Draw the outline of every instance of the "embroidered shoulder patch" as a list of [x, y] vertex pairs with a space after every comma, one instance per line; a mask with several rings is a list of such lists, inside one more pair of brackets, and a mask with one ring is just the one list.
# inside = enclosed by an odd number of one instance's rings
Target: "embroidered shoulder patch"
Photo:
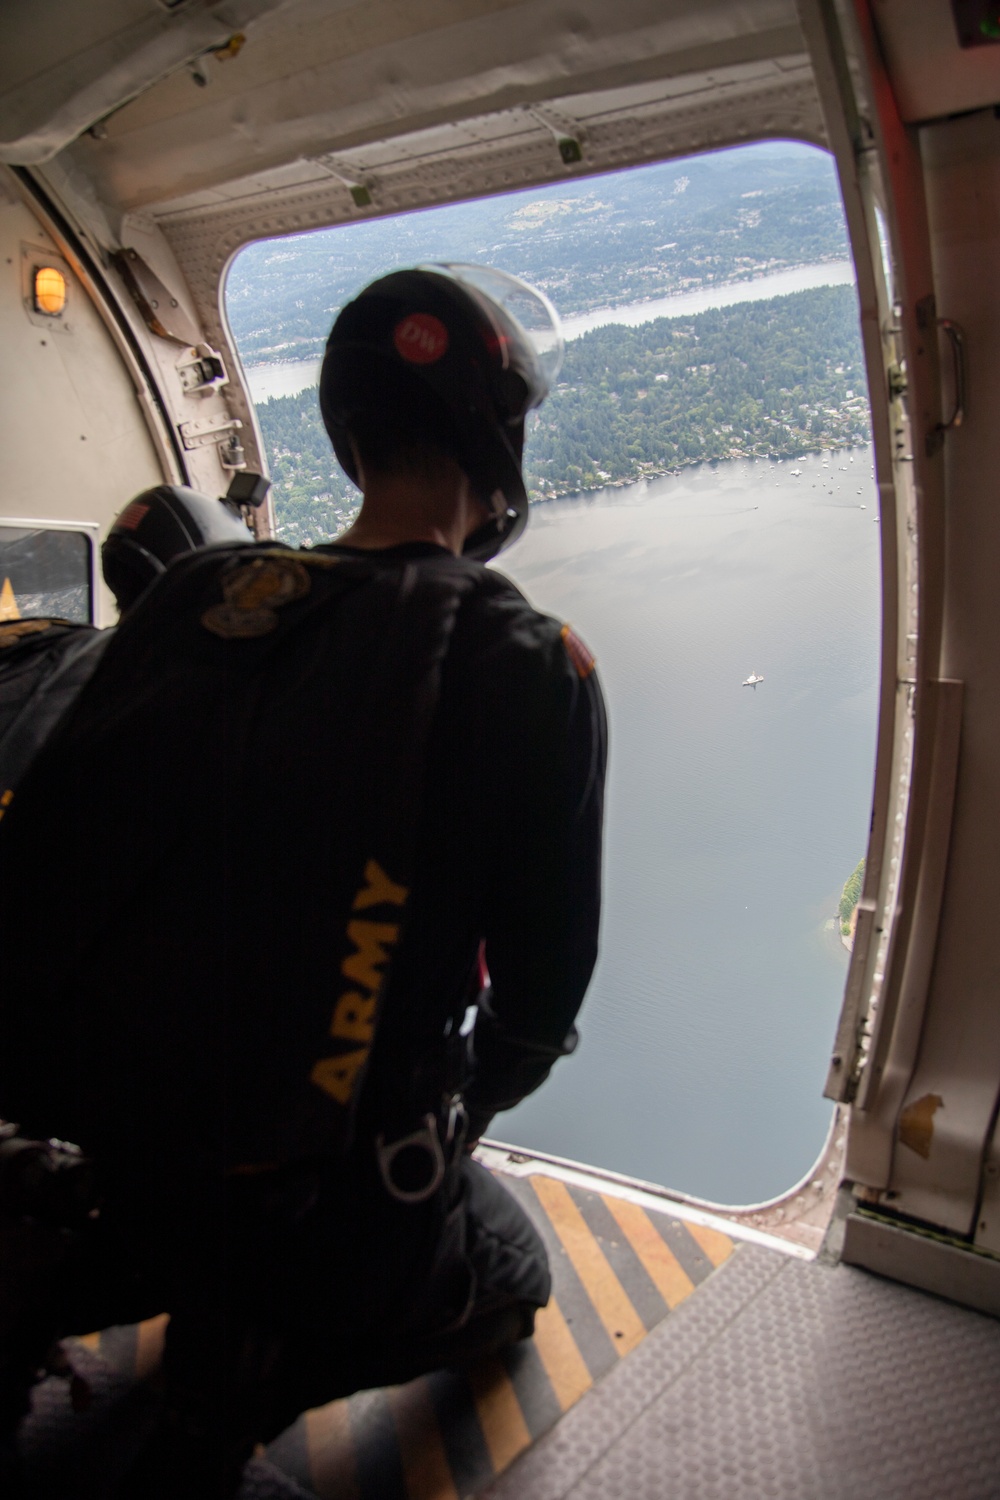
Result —
[[569, 624], [564, 624], [560, 634], [568, 655], [580, 679], [584, 680], [591, 674], [596, 664], [595, 658], [582, 640], [572, 629]]
[[311, 583], [306, 570], [296, 558], [267, 555], [254, 558], [223, 575], [221, 582], [224, 602], [210, 607], [201, 616], [202, 626], [224, 639], [251, 639], [267, 634], [278, 625], [277, 608], [302, 598], [310, 591]]

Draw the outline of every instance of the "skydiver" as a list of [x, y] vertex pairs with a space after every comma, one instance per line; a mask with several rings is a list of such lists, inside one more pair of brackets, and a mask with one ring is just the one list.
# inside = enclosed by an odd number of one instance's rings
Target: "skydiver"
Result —
[[[68, 1375], [72, 1369], [53, 1342], [54, 1332], [67, 1329], [54, 1289], [77, 1269], [67, 1267], [93, 1204], [93, 1174], [76, 1148], [60, 1140], [31, 1142], [8, 1118], [0, 1120], [0, 1280], [6, 1293], [0, 1304], [0, 1490], [19, 1495], [21, 1474], [12, 1432], [27, 1408], [29, 1387], [49, 1360]], [[0, 825], [44, 746], [53, 739], [94, 676], [116, 631], [60, 618], [19, 614], [0, 623]], [[124, 617], [175, 558], [207, 546], [248, 546], [254, 540], [234, 503], [205, 496], [181, 486], [161, 485], [138, 494], [112, 524], [102, 548], [102, 573]], [[4, 1045], [16, 1064], [16, 1018], [8, 1000], [1, 1012], [8, 1031]]]
[[[227, 559], [183, 558], [128, 616], [70, 726], [15, 804], [0, 850], [0, 876], [41, 844], [64, 861], [88, 860], [88, 898], [74, 903], [59, 954], [39, 958], [33, 900], [43, 875], [38, 866], [0, 918], [10, 991], [33, 997], [19, 1018], [15, 1064], [0, 1075], [4, 1112], [79, 1143], [98, 1165], [105, 1197], [90, 1259], [109, 1320], [129, 1321], [167, 1309], [167, 1419], [120, 1494], [229, 1497], [254, 1442], [269, 1440], [302, 1410], [366, 1386], [393, 1384], [527, 1338], [551, 1288], [545, 1249], [527, 1214], [470, 1153], [495, 1113], [529, 1095], [576, 1042], [575, 1021], [597, 954], [605, 718], [592, 655], [569, 628], [535, 611], [508, 580], [481, 565], [517, 538], [529, 516], [521, 463], [526, 414], [545, 398], [561, 344], [544, 300], [510, 277], [471, 268], [428, 267], [380, 278], [340, 312], [328, 344], [320, 382], [320, 408], [338, 458], [365, 498], [347, 534], [310, 552], [261, 547]], [[542, 325], [533, 340], [512, 308]]]
[[[41, 746], [64, 717], [97, 668], [112, 633], [59, 617], [21, 616], [0, 623], [0, 821], [13, 800], [18, 785]], [[254, 539], [235, 506], [181, 486], [161, 485], [139, 493], [116, 518], [102, 547], [102, 573], [121, 615], [127, 612], [176, 557], [210, 545], [249, 545]]]

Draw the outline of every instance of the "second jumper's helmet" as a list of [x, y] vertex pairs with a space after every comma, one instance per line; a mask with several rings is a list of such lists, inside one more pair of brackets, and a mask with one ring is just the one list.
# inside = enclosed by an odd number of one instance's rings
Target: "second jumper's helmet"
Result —
[[164, 484], [139, 493], [116, 518], [102, 547], [102, 569], [106, 583], [115, 596], [120, 612], [129, 608], [175, 557], [210, 545], [251, 544], [255, 539], [235, 508], [223, 500], [211, 498], [186, 487]]
[[563, 344], [558, 317], [546, 296], [519, 279], [487, 267], [449, 263], [400, 270], [377, 280], [342, 309], [329, 336], [320, 382], [320, 410], [339, 462], [352, 480], [359, 478], [351, 436], [360, 420], [369, 426], [408, 408], [424, 423], [434, 442], [452, 454], [493, 516], [466, 541], [464, 553], [484, 561], [515, 541], [527, 522], [528, 503], [521, 465], [526, 415], [544, 400], [562, 362]]

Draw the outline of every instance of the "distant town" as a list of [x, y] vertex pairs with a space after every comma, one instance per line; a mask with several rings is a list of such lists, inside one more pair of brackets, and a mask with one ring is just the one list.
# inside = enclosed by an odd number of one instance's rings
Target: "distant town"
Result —
[[[394, 265], [449, 258], [489, 262], [524, 276], [547, 290], [564, 316], [770, 274], [788, 267], [846, 258], [842, 211], [830, 160], [808, 147], [778, 143], [552, 188], [255, 245], [241, 254], [229, 278], [226, 307], [245, 364], [271, 363], [319, 356], [335, 311], [361, 284]], [[525, 471], [533, 503], [680, 470], [689, 464], [746, 456], [784, 457], [867, 442], [871, 431], [853, 286], [828, 286], [629, 327], [611, 322], [570, 341], [557, 387], [529, 427]], [[359, 494], [336, 466], [312, 388], [259, 403], [258, 412], [272, 475], [278, 533], [292, 544], [314, 543], [341, 530], [357, 510]]]

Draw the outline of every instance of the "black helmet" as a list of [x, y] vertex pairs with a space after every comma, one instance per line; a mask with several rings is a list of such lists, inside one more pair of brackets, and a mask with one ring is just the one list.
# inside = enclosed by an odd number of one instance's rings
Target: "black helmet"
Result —
[[374, 282], [342, 309], [330, 333], [320, 379], [320, 408], [338, 460], [352, 481], [358, 478], [351, 438], [360, 423], [371, 429], [406, 412], [431, 440], [455, 458], [495, 517], [466, 540], [463, 552], [484, 561], [512, 543], [525, 527], [528, 504], [521, 468], [525, 415], [544, 400], [561, 363], [563, 347], [558, 318], [547, 298], [519, 279], [485, 267], [443, 263], [397, 271]]
[[185, 487], [164, 484], [139, 493], [115, 520], [102, 547], [102, 569], [106, 583], [115, 596], [120, 612], [130, 608], [153, 580], [164, 572], [172, 558], [209, 545], [251, 543], [255, 539], [236, 511], [224, 500], [211, 498]]

